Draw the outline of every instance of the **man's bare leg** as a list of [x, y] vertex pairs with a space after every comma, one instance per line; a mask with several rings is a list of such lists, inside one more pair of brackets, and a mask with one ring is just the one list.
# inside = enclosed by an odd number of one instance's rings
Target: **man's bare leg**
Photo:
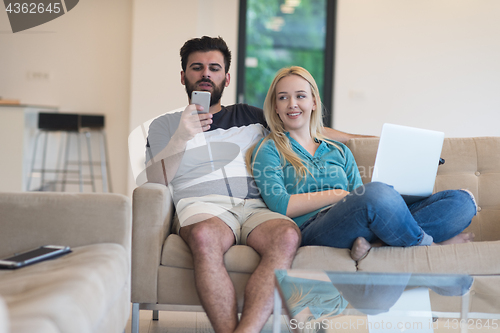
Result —
[[223, 260], [223, 254], [235, 243], [234, 235], [231, 229], [221, 220], [215, 217], [198, 223], [180, 228], [180, 235], [186, 242], [192, 251], [193, 255], [196, 288], [201, 302], [214, 329], [218, 333], [233, 332], [238, 324], [236, 294], [232, 283], [225, 267]]
[[256, 250], [261, 255], [261, 260], [257, 268], [251, 276], [247, 284], [245, 291], [245, 301], [240, 322], [235, 332], [260, 332], [272, 312], [273, 305], [274, 281], [274, 269], [288, 269], [291, 265], [297, 249], [300, 244], [300, 231], [296, 225], [288, 220], [270, 220], [256, 227], [250, 234], [247, 239], [247, 244]]

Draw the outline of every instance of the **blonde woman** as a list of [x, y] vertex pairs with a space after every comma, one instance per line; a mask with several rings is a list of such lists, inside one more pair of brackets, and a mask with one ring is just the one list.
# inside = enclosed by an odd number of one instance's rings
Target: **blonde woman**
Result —
[[265, 118], [271, 132], [268, 136], [261, 140], [247, 157], [252, 172], [262, 197], [270, 209], [291, 217], [302, 231], [302, 245], [319, 245], [350, 249], [353, 260], [360, 260], [366, 255], [371, 247], [370, 243], [381, 242], [391, 246], [433, 245], [470, 242], [474, 234], [462, 232], [470, 223], [477, 210], [473, 196], [467, 190], [453, 190], [440, 192], [408, 206], [401, 196], [391, 186], [376, 182], [363, 185], [356, 163], [349, 149], [343, 144], [325, 139], [322, 135], [322, 106], [318, 89], [314, 79], [306, 69], [299, 67], [291, 67], [280, 70], [271, 84], [264, 105]]

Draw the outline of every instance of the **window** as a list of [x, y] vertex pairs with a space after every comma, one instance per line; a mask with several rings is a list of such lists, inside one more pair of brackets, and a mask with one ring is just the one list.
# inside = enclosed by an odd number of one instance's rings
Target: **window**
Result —
[[314, 77], [320, 90], [322, 101], [325, 107], [325, 126], [331, 126], [331, 111], [333, 87], [333, 55], [336, 0], [240, 0], [240, 17], [238, 54], [238, 80], [237, 84], [238, 102], [245, 103], [261, 108], [272, 80], [279, 69], [294, 65], [301, 66], [307, 69]]

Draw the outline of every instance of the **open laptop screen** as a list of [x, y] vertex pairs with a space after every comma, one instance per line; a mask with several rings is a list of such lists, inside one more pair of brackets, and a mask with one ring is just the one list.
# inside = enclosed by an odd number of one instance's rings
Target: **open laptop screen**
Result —
[[373, 172], [372, 181], [382, 182], [391, 185], [403, 196], [417, 197], [426, 197], [431, 195], [433, 191], [439, 161], [444, 139], [444, 133], [435, 131], [391, 124], [384, 124], [381, 135]]

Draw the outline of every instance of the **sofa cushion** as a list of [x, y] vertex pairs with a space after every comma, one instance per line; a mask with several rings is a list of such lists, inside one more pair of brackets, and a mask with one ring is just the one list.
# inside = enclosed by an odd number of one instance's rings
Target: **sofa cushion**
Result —
[[[445, 138], [441, 155], [446, 160], [445, 164], [439, 167], [434, 188], [434, 192], [450, 189], [469, 189], [474, 195], [479, 206], [478, 213], [467, 230], [474, 233], [476, 241], [500, 240], [500, 137], [481, 137], [477, 138]], [[354, 139], [349, 141], [347, 145], [351, 150], [359, 168], [363, 183], [370, 182], [379, 141], [376, 137], [372, 139]]]
[[456, 189], [465, 188], [470, 190], [474, 195], [479, 207], [478, 212], [467, 231], [474, 232], [476, 241], [500, 240], [500, 138], [482, 137], [478, 138], [455, 138], [445, 139], [441, 156], [446, 160], [445, 164], [439, 167], [435, 185], [435, 191], [441, 191], [447, 189]]
[[27, 333], [31, 332], [42, 333], [59, 333], [61, 332], [56, 325], [54, 321], [50, 318], [42, 316], [37, 317], [23, 318], [23, 320], [18, 320], [12, 323], [10, 328], [10, 332], [21, 333]]
[[40, 326], [40, 332], [51, 332], [52, 327], [56, 327], [58, 332], [94, 332], [106, 318], [109, 311], [116, 306], [118, 301], [122, 301], [124, 292], [129, 299], [129, 273], [128, 254], [122, 245], [107, 243], [73, 248], [73, 252], [57, 259], [46, 261], [15, 270], [0, 270], [0, 294], [7, 304], [12, 327], [18, 327], [20, 332], [39, 332], [33, 328]]
[[[351, 259], [349, 249], [343, 249], [315, 246], [300, 247], [292, 263], [292, 268], [299, 269], [319, 269], [345, 271], [356, 271], [356, 262]], [[189, 269], [193, 269], [193, 260], [191, 251], [181, 237], [175, 234], [171, 234], [167, 238], [164, 244], [162, 254], [161, 265], [171, 267]], [[260, 255], [250, 247], [242, 245], [237, 245], [231, 247], [224, 256], [225, 265], [228, 272], [252, 274], [260, 261]]]
[[130, 252], [131, 236], [131, 208], [129, 199], [125, 196], [116, 194], [40, 192], [27, 192], [11, 193], [1, 192], [0, 197], [1, 225], [2, 229], [0, 240], [0, 257], [6, 257], [15, 252], [21, 252], [47, 244], [62, 244], [75, 248], [84, 245], [102, 243], [112, 243], [123, 244]]
[[[189, 248], [182, 238], [176, 234], [170, 234], [164, 242], [161, 260], [161, 265], [172, 267], [189, 269], [193, 269], [193, 261], [192, 254]], [[247, 246], [241, 245], [231, 246], [224, 256], [225, 265], [228, 272], [247, 273], [252, 273], [258, 265], [260, 261], [260, 257], [257, 252]]]
[[350, 250], [346, 249], [318, 246], [306, 246], [298, 249], [297, 253], [292, 264], [292, 269], [313, 269], [331, 271], [335, 271], [356, 272], [356, 263], [350, 256]]
[[[194, 270], [174, 267], [160, 266], [158, 270], [158, 304], [173, 304], [177, 305], [190, 306], [190, 311], [203, 311], [196, 289], [195, 284]], [[241, 273], [229, 272], [229, 276], [233, 284], [238, 302], [238, 311], [241, 312], [243, 307], [244, 294], [246, 285], [251, 275], [250, 273]], [[192, 306], [199, 306], [198, 310], [192, 307]], [[179, 311], [184, 311], [184, 309], [179, 309]]]
[[500, 241], [492, 241], [490, 242], [476, 242], [439, 246], [423, 246], [403, 248], [397, 247], [386, 247], [372, 248], [366, 258], [358, 262], [358, 270], [370, 272], [407, 272], [430, 273], [448, 273], [478, 275], [499, 275], [500, 273]]

